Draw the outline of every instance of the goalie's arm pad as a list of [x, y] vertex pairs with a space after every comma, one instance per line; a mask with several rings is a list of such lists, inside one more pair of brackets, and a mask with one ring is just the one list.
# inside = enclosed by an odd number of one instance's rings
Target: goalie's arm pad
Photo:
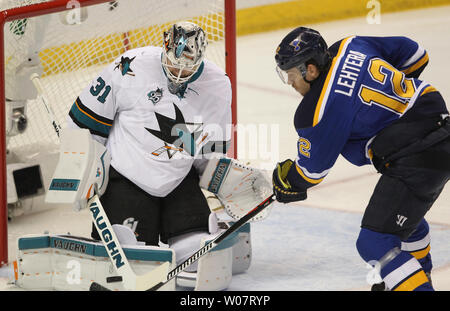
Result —
[[51, 203], [55, 203], [72, 204], [76, 210], [86, 207], [88, 199], [92, 197], [95, 189], [101, 195], [105, 192], [108, 182], [110, 159], [109, 153], [105, 146], [93, 139], [88, 129], [73, 129], [65, 128], [61, 134], [61, 139], [59, 160], [48, 190], [46, 197], [46, 202]]

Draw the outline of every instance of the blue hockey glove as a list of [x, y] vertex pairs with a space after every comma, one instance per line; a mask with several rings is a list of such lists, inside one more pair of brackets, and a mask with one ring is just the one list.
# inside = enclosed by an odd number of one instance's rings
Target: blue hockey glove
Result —
[[282, 162], [277, 163], [277, 165], [273, 172], [273, 190], [276, 197], [277, 201], [283, 203], [287, 203], [304, 200], [307, 198], [307, 194], [306, 190], [302, 189], [297, 189], [293, 188], [287, 179], [288, 173], [292, 165], [295, 165], [292, 160], [289, 159]]

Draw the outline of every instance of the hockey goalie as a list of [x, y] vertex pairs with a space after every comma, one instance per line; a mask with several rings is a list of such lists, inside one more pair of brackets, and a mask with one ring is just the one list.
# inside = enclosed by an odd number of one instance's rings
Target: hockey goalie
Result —
[[[163, 35], [163, 48], [149, 46], [128, 51], [104, 69], [77, 97], [68, 115], [68, 127], [61, 132], [59, 160], [46, 197], [46, 202], [71, 204], [78, 211], [88, 208], [92, 215], [92, 237], [50, 235], [19, 238], [19, 259], [16, 264], [18, 286], [25, 288], [77, 290], [90, 288], [93, 281], [110, 290], [133, 290], [146, 289], [143, 275], [154, 270], [164, 277], [173, 269], [182, 263], [271, 195], [272, 187], [263, 171], [242, 164], [225, 156], [231, 135], [231, 86], [227, 75], [216, 65], [204, 57], [207, 46], [206, 36], [202, 28], [190, 22], [179, 22], [171, 26]], [[162, 286], [161, 290], [173, 290], [179, 287], [200, 290], [222, 290], [228, 288], [233, 274], [245, 272], [250, 267], [251, 257], [250, 223], [247, 223], [208, 253], [189, 263], [176, 279]], [[60, 274], [61, 267], [70, 263], [79, 264], [78, 278]], [[267, 208], [251, 220], [263, 220], [271, 208]], [[219, 207], [212, 207], [205, 194], [218, 199]]]

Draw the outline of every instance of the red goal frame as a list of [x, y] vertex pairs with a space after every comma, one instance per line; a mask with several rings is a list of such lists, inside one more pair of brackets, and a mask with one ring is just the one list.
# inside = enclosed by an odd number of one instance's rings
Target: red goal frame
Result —
[[[5, 72], [4, 59], [5, 55], [4, 48], [4, 27], [6, 22], [48, 14], [60, 12], [67, 9], [68, 0], [55, 0], [53, 1], [30, 5], [11, 9], [0, 12], [0, 116], [0, 148], [1, 167], [0, 202], [0, 267], [8, 263], [8, 231], [7, 184], [6, 161], [6, 135], [4, 123], [5, 117]], [[237, 155], [237, 135], [235, 129], [237, 121], [236, 90], [236, 9], [235, 0], [224, 0], [225, 22], [225, 55], [226, 71], [231, 81], [232, 89], [232, 112], [233, 134], [231, 147], [228, 154], [235, 158]], [[84, 7], [107, 2], [111, 0], [78, 0], [81, 7]]]

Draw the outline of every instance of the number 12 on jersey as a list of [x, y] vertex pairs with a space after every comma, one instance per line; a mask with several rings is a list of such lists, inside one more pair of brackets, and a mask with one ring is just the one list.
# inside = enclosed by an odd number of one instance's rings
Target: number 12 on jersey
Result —
[[359, 92], [359, 96], [362, 101], [368, 105], [375, 104], [389, 110], [399, 114], [403, 114], [407, 107], [410, 99], [414, 94], [416, 90], [412, 79], [405, 78], [404, 74], [388, 63], [378, 58], [374, 58], [369, 63], [368, 70], [371, 77], [375, 82], [385, 86], [388, 82], [390, 85], [392, 90], [387, 94], [376, 88], [372, 88], [363, 84]]

